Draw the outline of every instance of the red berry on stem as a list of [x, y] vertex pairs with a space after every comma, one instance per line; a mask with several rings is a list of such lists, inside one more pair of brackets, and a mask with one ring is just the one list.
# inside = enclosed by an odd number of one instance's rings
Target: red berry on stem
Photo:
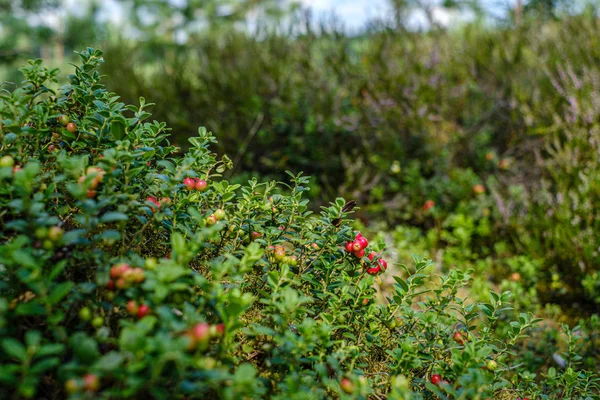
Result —
[[351, 253], [354, 252], [354, 242], [350, 241], [352, 242], [348, 242], [345, 247], [347, 251]]
[[194, 326], [191, 332], [194, 337], [199, 343], [204, 344], [208, 343], [208, 342], [210, 338], [210, 328], [209, 324], [205, 323], [199, 323], [195, 325]]
[[368, 245], [368, 243], [367, 239], [362, 236], [356, 238], [356, 243], [358, 243], [361, 247], [361, 249], [365, 249]]
[[379, 266], [375, 266], [377, 267], [371, 267], [367, 269], [367, 273], [371, 275], [375, 275], [379, 273], [381, 270]]
[[354, 385], [351, 380], [347, 378], [343, 378], [340, 383], [340, 386], [345, 393], [348, 394], [352, 394], [354, 391]]
[[379, 262], [379, 264], [383, 270], [386, 270], [387, 268], [387, 263], [384, 259], [380, 259]]
[[138, 318], [141, 319], [150, 314], [151, 310], [149, 306], [144, 304], [142, 304], [141, 306], [140, 304], [137, 314]]
[[433, 374], [430, 379], [431, 383], [435, 385], [438, 385], [441, 381], [441, 376], [438, 374]]
[[460, 331], [456, 331], [453, 335], [453, 340], [458, 343], [460, 344], [464, 344], [465, 340], [465, 339], [463, 335]]
[[423, 208], [424, 209], [422, 210], [427, 211], [435, 206], [435, 202], [432, 200], [428, 200], [424, 203]]
[[127, 311], [130, 315], [134, 315], [138, 314], [139, 308], [138, 304], [133, 300], [129, 300], [126, 306]]
[[99, 379], [97, 375], [93, 374], [86, 374], [83, 378], [83, 384], [84, 390], [91, 392], [96, 392], [99, 388]]
[[185, 178], [183, 181], [183, 183], [189, 191], [190, 190], [194, 190], [196, 186], [196, 182], [191, 178]]
[[261, 234], [258, 232], [254, 231], [253, 233], [252, 231], [252, 235], [251, 233], [253, 239], [256, 239], [261, 237]]
[[195, 183], [195, 186], [196, 190], [200, 191], [204, 191], [207, 187], [207, 185], [208, 185], [206, 181], [201, 179], [197, 179]]
[[357, 258], [362, 258], [365, 254], [365, 250], [363, 249], [358, 250], [360, 251], [355, 251], [354, 254]]
[[75, 123], [71, 122], [66, 125], [66, 128], [69, 132], [74, 133], [77, 131], [77, 127]]

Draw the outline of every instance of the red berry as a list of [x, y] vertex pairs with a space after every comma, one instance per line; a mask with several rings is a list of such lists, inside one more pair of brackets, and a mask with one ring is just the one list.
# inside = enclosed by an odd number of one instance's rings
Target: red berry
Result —
[[460, 331], [456, 331], [453, 335], [453, 340], [458, 343], [462, 345], [465, 341], [465, 337], [463, 335]]
[[361, 247], [361, 249], [365, 249], [368, 245], [368, 243], [367, 239], [362, 236], [356, 238], [356, 243], [358, 243]]
[[114, 265], [110, 270], [110, 277], [114, 279], [121, 278], [124, 273], [124, 272], [130, 268], [128, 264], [117, 264], [119, 265]]
[[216, 328], [219, 335], [223, 335], [225, 331], [225, 325], [222, 323], [216, 325]]
[[354, 252], [354, 243], [356, 242], [351, 241], [347, 243], [345, 247], [347, 251], [351, 253]]
[[379, 273], [381, 270], [379, 266], [375, 266], [377, 267], [371, 267], [367, 269], [367, 273], [371, 275], [375, 275]]
[[358, 250], [360, 251], [355, 251], [354, 254], [357, 258], [362, 258], [365, 254], [365, 250], [363, 249]]
[[97, 375], [93, 374], [86, 374], [83, 378], [83, 386], [84, 390], [91, 392], [96, 392], [99, 388], [99, 379]]
[[199, 323], [195, 325], [194, 326], [191, 331], [193, 336], [198, 342], [203, 343], [207, 343], [210, 338], [210, 328], [209, 324], [205, 323]]
[[66, 128], [69, 132], [74, 133], [77, 131], [77, 127], [75, 123], [71, 122], [66, 125]]
[[111, 291], [114, 290], [115, 286], [115, 284], [114, 280], [110, 279], [112, 280], [109, 280], [106, 286], [106, 289]]
[[208, 185], [206, 181], [201, 179], [196, 179], [195, 184], [195, 189], [199, 191], [203, 191], [207, 188], [207, 184]]
[[48, 148], [48, 150], [50, 153], [54, 151], [55, 149], [55, 145], [49, 145]]
[[215, 215], [210, 215], [210, 216], [206, 218], [206, 224], [209, 226], [215, 225], [217, 222], [217, 217], [216, 219]]
[[138, 314], [139, 308], [138, 304], [133, 300], [130, 300], [126, 305], [127, 312], [131, 315], [135, 315]]
[[152, 196], [148, 196], [146, 199], [146, 201], [152, 203], [152, 204], [157, 207], [150, 206], [152, 210], [156, 210], [155, 209], [160, 207], [161, 205], [159, 201], [158, 201], [156, 197]]
[[356, 237], [356, 238], [363, 237], [362, 233], [361, 232], [357, 232]]
[[380, 259], [379, 262], [379, 264], [383, 270], [386, 270], [387, 268], [387, 263], [384, 259]]
[[369, 260], [373, 261], [374, 258], [377, 254], [373, 252], [371, 252], [368, 256]]
[[115, 284], [118, 289], [123, 289], [127, 288], [127, 283], [124, 278], [119, 278], [116, 282]]
[[424, 203], [423, 210], [426, 211], [427, 211], [435, 206], [435, 202], [432, 200], [428, 200]]
[[258, 232], [254, 231], [253, 233], [252, 231], [252, 235], [251, 233], [253, 239], [256, 239], [261, 237], [261, 234]]
[[430, 379], [431, 383], [435, 385], [438, 385], [441, 381], [441, 376], [438, 374], [433, 374]]
[[353, 252], [358, 252], [364, 249], [358, 241], [354, 241], [352, 246]]
[[352, 394], [354, 391], [354, 385], [351, 380], [347, 378], [343, 378], [340, 383], [340, 386], [345, 393], [348, 394]]
[[196, 183], [194, 179], [190, 178], [185, 178], [183, 181], [183, 183], [189, 191], [190, 190], [194, 190], [196, 186]]
[[88, 191], [87, 189], [86, 196], [88, 198], [94, 198], [96, 196], [97, 192], [95, 190], [91, 189], [89, 189]]
[[150, 314], [151, 310], [149, 306], [144, 304], [142, 304], [141, 306], [140, 304], [137, 314], [138, 318], [141, 319]]
[[480, 184], [475, 184], [472, 189], [475, 194], [482, 194], [486, 192], [486, 190], [484, 186]]

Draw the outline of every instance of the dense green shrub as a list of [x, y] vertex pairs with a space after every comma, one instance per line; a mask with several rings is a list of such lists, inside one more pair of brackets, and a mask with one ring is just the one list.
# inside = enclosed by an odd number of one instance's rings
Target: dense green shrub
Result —
[[19, 89], [1, 95], [0, 229], [0, 397], [145, 398], [447, 398], [597, 398], [598, 377], [582, 370], [577, 338], [569, 329], [565, 371], [550, 370], [539, 378], [523, 364], [519, 346], [539, 321], [524, 312], [513, 321], [509, 293], [491, 293], [487, 301], [475, 303], [458, 294], [471, 282], [470, 272], [454, 269], [444, 276], [425, 274], [430, 264], [417, 258], [415, 267], [403, 267], [385, 304], [374, 301], [374, 278], [366, 272], [380, 261], [366, 257], [371, 251], [388, 257], [382, 240], [372, 241], [364, 258], [349, 253], [345, 246], [357, 236], [348, 224], [354, 204], [339, 198], [314, 215], [303, 198], [308, 178], [290, 173], [288, 183], [260, 182], [255, 178], [243, 186], [230, 184], [220, 176], [232, 163], [227, 157], [217, 158], [208, 148], [216, 139], [202, 127], [191, 141], [189, 151], [177, 158], [170, 155], [178, 151], [168, 141], [166, 124], [148, 120], [144, 98], [138, 106], [127, 106], [103, 87], [96, 69], [102, 60], [100, 51], [89, 49], [79, 54], [83, 62], [68, 79], [70, 83], [54, 92], [51, 85], [58, 73], [35, 60], [21, 70], [27, 79]]
[[[496, 242], [501, 242], [505, 256], [527, 256], [539, 262], [535, 289], [544, 303], [559, 304], [578, 313], [592, 315], [600, 299], [597, 228], [597, 98], [599, 21], [592, 11], [548, 21], [528, 21], [518, 28], [472, 23], [453, 31], [411, 32], [377, 27], [360, 37], [350, 37], [335, 29], [292, 34], [276, 30], [255, 35], [236, 31], [217, 37], [194, 36], [182, 46], [155, 41], [145, 46], [124, 41], [110, 47], [110, 72], [108, 87], [122, 88], [123, 97], [132, 101], [141, 95], [151, 95], [160, 102], [155, 112], [175, 128], [177, 141], [183, 141], [201, 122], [224, 135], [218, 149], [232, 155], [241, 173], [231, 177], [240, 182], [253, 173], [282, 180], [283, 169], [302, 170], [316, 177], [309, 195], [322, 203], [337, 196], [355, 199], [364, 206], [359, 215], [365, 223], [385, 217], [392, 227], [399, 222], [420, 226], [423, 232], [436, 228], [435, 250], [444, 250], [464, 229], [450, 226], [464, 223], [479, 231], [457, 250], [462, 257], [497, 256]], [[422, 208], [430, 199], [437, 205], [431, 213]], [[485, 185], [486, 194], [474, 194], [475, 185]], [[441, 236], [443, 228], [456, 232]]]

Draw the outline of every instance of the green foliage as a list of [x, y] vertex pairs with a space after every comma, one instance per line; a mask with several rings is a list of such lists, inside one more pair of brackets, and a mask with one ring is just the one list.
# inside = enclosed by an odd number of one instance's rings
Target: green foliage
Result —
[[[142, 97], [137, 106], [127, 105], [103, 87], [97, 69], [103, 61], [101, 52], [90, 48], [79, 53], [82, 63], [57, 92], [48, 85], [59, 75], [35, 60], [22, 69], [26, 82], [13, 93], [1, 93], [0, 228], [0, 397], [33, 398], [44, 396], [55, 398], [325, 398], [508, 398], [514, 395], [553, 399], [563, 394], [597, 399], [598, 377], [582, 368], [579, 338], [567, 330], [569, 348], [563, 353], [568, 365], [564, 375], [551, 370], [539, 381], [523, 365], [519, 348], [540, 320], [525, 312], [513, 320], [509, 292], [489, 292], [484, 302], [471, 302], [460, 294], [471, 281], [471, 272], [453, 268], [446, 276], [429, 275], [430, 262], [416, 258], [414, 268], [402, 267], [387, 302], [375, 303], [374, 277], [364, 273], [372, 261], [349, 254], [344, 245], [356, 235], [348, 224], [353, 207], [340, 197], [316, 214], [308, 209], [306, 176], [289, 173], [287, 182], [259, 182], [256, 178], [244, 185], [230, 184], [220, 176], [233, 163], [226, 157], [219, 158], [209, 149], [216, 139], [202, 127], [185, 154], [175, 157], [178, 149], [169, 143], [166, 124], [149, 120], [148, 104]], [[378, 253], [386, 252], [382, 240], [369, 246]], [[438, 386], [429, 382], [435, 372], [444, 378]], [[208, 187], [199, 187], [196, 180], [205, 180]]]

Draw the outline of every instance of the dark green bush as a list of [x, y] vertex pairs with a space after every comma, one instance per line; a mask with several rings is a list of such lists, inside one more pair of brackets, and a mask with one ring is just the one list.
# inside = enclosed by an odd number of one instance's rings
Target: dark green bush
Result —
[[[100, 52], [91, 48], [79, 54], [83, 63], [68, 79], [70, 83], [54, 92], [51, 84], [59, 73], [34, 60], [22, 70], [26, 80], [18, 90], [1, 93], [0, 228], [0, 398], [167, 398], [489, 398], [597, 398], [598, 377], [582, 370], [576, 347], [580, 341], [568, 329], [565, 371], [550, 370], [539, 379], [521, 363], [520, 346], [539, 320], [523, 312], [513, 321], [509, 293], [491, 293], [485, 302], [471, 302], [458, 293], [470, 283], [471, 273], [455, 269], [440, 277], [426, 273], [430, 264], [417, 258], [415, 267], [402, 267], [388, 300], [382, 304], [374, 301], [374, 278], [365, 272], [380, 261], [349, 254], [344, 247], [357, 236], [348, 224], [353, 204], [339, 198], [316, 214], [308, 211], [307, 178], [289, 173], [288, 183], [259, 182], [256, 178], [244, 185], [230, 184], [220, 176], [232, 163], [227, 157], [217, 158], [208, 148], [216, 139], [202, 127], [191, 141], [188, 152], [173, 158], [178, 149], [169, 143], [166, 124], [148, 120], [144, 98], [138, 106], [126, 105], [102, 86], [96, 67], [103, 61]], [[366, 250], [387, 256], [383, 241], [374, 240]]]

